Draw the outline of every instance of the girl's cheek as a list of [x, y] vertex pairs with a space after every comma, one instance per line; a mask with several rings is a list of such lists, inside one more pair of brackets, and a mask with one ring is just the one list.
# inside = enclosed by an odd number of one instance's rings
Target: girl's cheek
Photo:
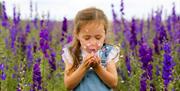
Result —
[[101, 48], [103, 43], [99, 42], [98, 41], [97, 47], [98, 45], [98, 49]]
[[90, 45], [90, 43], [87, 43], [88, 48]]

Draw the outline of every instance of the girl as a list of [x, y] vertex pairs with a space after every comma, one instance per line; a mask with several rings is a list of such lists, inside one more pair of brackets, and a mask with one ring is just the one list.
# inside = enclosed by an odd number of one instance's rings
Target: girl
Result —
[[116, 67], [116, 63], [119, 59], [119, 48], [105, 43], [105, 37], [107, 33], [108, 25], [108, 21], [104, 13], [100, 10], [96, 8], [88, 8], [78, 12], [77, 16], [75, 17], [74, 24], [74, 36], [73, 41], [71, 46], [65, 46], [63, 49], [62, 59], [64, 60], [65, 64], [64, 79], [64, 83], [67, 89], [75, 91], [110, 91], [117, 86], [118, 81], [118, 77]]

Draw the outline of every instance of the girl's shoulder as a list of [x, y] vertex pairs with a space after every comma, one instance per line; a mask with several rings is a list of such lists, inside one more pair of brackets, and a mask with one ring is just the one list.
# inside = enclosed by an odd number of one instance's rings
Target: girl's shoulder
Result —
[[70, 46], [71, 45], [64, 45], [64, 47], [62, 49], [62, 56], [61, 54], [63, 61], [68, 61], [68, 63], [72, 63], [73, 61], [72, 62], [72, 57], [70, 53], [70, 48], [69, 50]]
[[70, 52], [70, 50], [71, 44], [67, 44], [63, 45], [62, 49], [63, 53], [66, 52]]

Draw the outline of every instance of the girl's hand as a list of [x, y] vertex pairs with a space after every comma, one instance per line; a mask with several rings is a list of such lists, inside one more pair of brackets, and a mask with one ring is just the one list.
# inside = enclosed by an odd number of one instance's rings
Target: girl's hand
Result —
[[101, 60], [96, 54], [93, 58], [93, 62], [92, 67], [95, 68], [100, 65], [101, 61]]
[[94, 55], [93, 54], [88, 54], [83, 60], [82, 62], [82, 66], [87, 69], [88, 69], [93, 65]]

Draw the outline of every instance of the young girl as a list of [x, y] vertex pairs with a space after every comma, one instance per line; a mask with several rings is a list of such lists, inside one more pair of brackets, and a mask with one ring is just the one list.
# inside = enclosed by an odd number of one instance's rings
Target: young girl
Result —
[[116, 63], [119, 59], [119, 48], [105, 43], [105, 37], [107, 33], [108, 25], [108, 21], [103, 11], [96, 8], [88, 8], [78, 12], [77, 16], [75, 17], [74, 26], [74, 36], [73, 41], [71, 46], [65, 46], [63, 49], [62, 59], [64, 60], [65, 64], [64, 79], [64, 83], [67, 89], [75, 91], [110, 91], [117, 86], [118, 81], [118, 77], [116, 67]]

